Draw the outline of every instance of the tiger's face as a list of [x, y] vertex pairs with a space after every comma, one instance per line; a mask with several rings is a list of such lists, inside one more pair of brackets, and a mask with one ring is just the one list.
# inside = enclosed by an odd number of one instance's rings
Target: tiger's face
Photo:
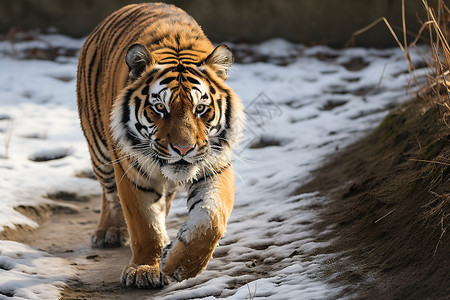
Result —
[[[157, 164], [163, 175], [176, 182], [184, 182], [195, 179], [201, 172], [209, 171], [213, 173], [230, 161], [231, 147], [235, 143], [241, 129], [239, 120], [242, 109], [239, 105], [235, 95], [224, 83], [226, 76], [223, 64], [216, 67], [211, 57], [217, 49], [202, 62], [193, 63], [189, 60], [178, 60], [165, 65], [164, 60], [147, 63], [145, 67], [139, 66], [143, 70], [115, 101], [111, 117], [113, 137], [123, 153], [135, 158], [142, 167], [142, 172], [147, 173]], [[215, 53], [223, 56], [215, 59], [216, 65], [218, 60], [230, 53]], [[133, 80], [133, 67], [129, 63], [131, 80]], [[226, 46], [218, 52], [229, 51]]]

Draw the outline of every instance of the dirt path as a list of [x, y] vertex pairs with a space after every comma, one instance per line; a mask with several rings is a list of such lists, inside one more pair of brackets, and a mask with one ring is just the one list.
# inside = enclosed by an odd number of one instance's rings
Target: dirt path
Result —
[[53, 214], [41, 224], [39, 228], [22, 237], [21, 242], [43, 250], [57, 256], [68, 260], [76, 268], [78, 280], [69, 281], [69, 287], [62, 294], [63, 299], [147, 299], [159, 291], [130, 289], [122, 287], [118, 281], [123, 267], [128, 264], [131, 256], [131, 251], [128, 246], [111, 249], [93, 249], [90, 245], [90, 238], [95, 229], [99, 217], [100, 197], [87, 198], [82, 202], [71, 202], [77, 210], [53, 209]]

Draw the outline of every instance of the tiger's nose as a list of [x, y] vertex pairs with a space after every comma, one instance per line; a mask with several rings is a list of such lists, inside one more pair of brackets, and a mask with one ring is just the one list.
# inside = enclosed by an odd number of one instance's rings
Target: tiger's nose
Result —
[[175, 144], [170, 144], [170, 145], [175, 152], [182, 156], [183, 156], [187, 155], [190, 152], [195, 148], [195, 145], [182, 146]]

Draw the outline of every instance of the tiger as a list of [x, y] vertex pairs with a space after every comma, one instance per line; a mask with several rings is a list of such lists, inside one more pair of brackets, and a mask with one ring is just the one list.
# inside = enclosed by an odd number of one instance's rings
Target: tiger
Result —
[[[161, 288], [174, 280], [178, 282], [198, 275], [207, 265], [219, 241], [224, 235], [233, 206], [235, 194], [235, 173], [231, 162], [242, 135], [245, 118], [244, 108], [240, 99], [225, 82], [233, 60], [232, 50], [223, 43], [214, 47], [195, 20], [180, 8], [162, 3], [145, 3], [125, 6], [105, 18], [87, 37], [79, 53], [77, 76], [77, 101], [80, 124], [86, 139], [94, 173], [102, 188], [102, 203], [99, 221], [92, 238], [92, 248], [120, 247], [128, 242], [132, 252], [131, 262], [123, 268], [119, 281], [127, 287], [148, 288]], [[188, 215], [174, 239], [170, 242], [165, 223], [173, 199], [180, 188], [187, 190], [186, 208]]]

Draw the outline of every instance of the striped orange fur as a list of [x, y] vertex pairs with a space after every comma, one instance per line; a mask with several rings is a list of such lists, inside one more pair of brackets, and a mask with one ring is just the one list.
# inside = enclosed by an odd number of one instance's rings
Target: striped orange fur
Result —
[[[231, 164], [232, 149], [237, 145], [242, 132], [243, 108], [238, 97], [226, 84], [227, 70], [232, 64], [231, 50], [225, 45], [213, 46], [193, 18], [175, 6], [158, 3], [129, 5], [115, 12], [98, 25], [88, 37], [80, 53], [77, 82], [77, 94], [80, 122], [88, 144], [93, 168], [103, 190], [101, 217], [92, 241], [94, 247], [119, 247], [129, 236], [132, 253], [131, 263], [122, 272], [121, 281], [124, 285], [145, 288], [162, 287], [171, 277], [179, 281], [195, 276], [205, 268], [219, 240], [223, 236], [234, 202], [234, 173]], [[176, 238], [171, 243], [165, 229], [165, 220], [176, 191], [182, 185], [188, 190], [187, 207], [190, 216], [180, 229]]]

